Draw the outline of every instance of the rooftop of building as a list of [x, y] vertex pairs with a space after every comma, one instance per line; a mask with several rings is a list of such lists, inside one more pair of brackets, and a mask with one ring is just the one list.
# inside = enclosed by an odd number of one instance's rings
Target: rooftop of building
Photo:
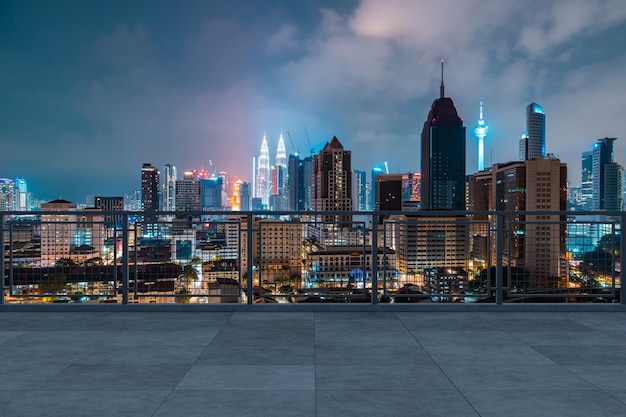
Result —
[[205, 310], [184, 306], [103, 305], [91, 310], [68, 305], [0, 306], [0, 370], [0, 406], [6, 416], [62, 415], [67, 416], [259, 416], [379, 416], [383, 415], [468, 416], [622, 416], [626, 413], [626, 309], [621, 304], [540, 306], [471, 306], [315, 305], [284, 309], [285, 305], [266, 304], [249, 306], [214, 306]]

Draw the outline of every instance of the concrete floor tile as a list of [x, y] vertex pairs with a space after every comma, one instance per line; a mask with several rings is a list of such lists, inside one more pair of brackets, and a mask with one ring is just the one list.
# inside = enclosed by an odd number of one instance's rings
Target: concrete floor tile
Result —
[[478, 330], [468, 331], [457, 331], [439, 330], [425, 331], [411, 331], [413, 337], [423, 346], [441, 346], [443, 345], [454, 346], [462, 348], [468, 346], [509, 346], [520, 345], [520, 341], [513, 336], [505, 332], [496, 330], [476, 331]]
[[553, 317], [544, 316], [542, 317], [522, 317], [512, 320], [495, 316], [487, 321], [499, 329], [514, 333], [525, 332], [553, 331], [557, 329], [560, 331], [582, 332], [593, 331], [593, 329], [569, 318]]
[[256, 312], [235, 312], [230, 319], [232, 321], [242, 320], [261, 321], [268, 321], [272, 322], [289, 321], [295, 320], [310, 321], [314, 320], [315, 313], [311, 312]]
[[602, 390], [611, 390], [620, 389], [626, 386], [626, 364], [596, 365], [590, 365], [583, 364], [579, 365], [564, 365], [564, 367], [584, 379], [598, 388]]
[[367, 345], [367, 344], [347, 346], [344, 344], [320, 345], [315, 347], [315, 363], [318, 365], [357, 365], [376, 364], [383, 363], [387, 365], [435, 365], [431, 357], [421, 346], [414, 344]]
[[437, 346], [427, 346], [424, 348], [437, 364], [442, 365], [515, 365], [521, 366], [528, 365], [554, 365], [553, 361], [529, 347], [517, 345], [483, 346], [476, 346], [441, 345]]
[[175, 390], [256, 390], [287, 391], [294, 390], [298, 391], [307, 390], [313, 390], [315, 385], [314, 379], [315, 372], [314, 365], [194, 365], [178, 384]]
[[564, 331], [557, 327], [551, 330], [525, 331], [514, 333], [508, 333], [513, 337], [517, 339], [523, 344], [536, 346], [547, 345], [553, 345], [560, 346], [565, 345], [578, 346], [593, 345], [591, 346], [604, 345], [613, 345], [621, 343], [606, 333], [593, 330], [577, 331]]
[[520, 390], [512, 389], [504, 391], [472, 390], [464, 391], [464, 395], [482, 417], [526, 417], [530, 416], [537, 417], [620, 417], [626, 415], [626, 405], [620, 402], [601, 391], [554, 390]]
[[49, 378], [63, 370], [67, 366], [43, 365], [34, 365], [27, 361], [13, 362], [6, 362], [4, 357], [3, 361], [0, 365], [0, 390], [26, 390], [33, 389], [41, 381]]
[[539, 345], [530, 347], [560, 365], [602, 365], [611, 366], [615, 364], [626, 364], [626, 351], [624, 346], [620, 345]]
[[451, 390], [455, 389], [441, 369], [434, 365], [386, 365], [382, 364], [374, 365], [366, 363], [358, 365], [316, 365], [316, 389], [328, 391], [337, 390], [363, 390], [367, 391], [380, 389], [385, 390], [405, 390], [409, 387], [417, 392], [421, 390]]
[[169, 365], [144, 366], [139, 365], [71, 365], [62, 369], [55, 374], [37, 381], [33, 381], [30, 389], [37, 390], [75, 390], [79, 391], [122, 390], [172, 390], [183, 377], [189, 369], [189, 366]]
[[442, 365], [443, 372], [448, 376], [454, 385], [463, 392], [480, 387], [487, 391], [492, 390], [596, 390], [598, 388], [574, 373], [558, 365], [488, 365], [482, 366]]
[[274, 391], [270, 390], [256, 391], [249, 390], [245, 391], [234, 391], [222, 390], [218, 391], [178, 390], [173, 392], [163, 403], [153, 417], [261, 417], [315, 417], [315, 391]]
[[388, 391], [381, 389], [371, 391], [361, 390], [346, 390], [326, 391], [318, 389], [316, 394], [317, 412], [317, 417], [388, 417], [404, 416], [445, 417], [451, 416], [460, 417], [480, 417], [457, 391], [424, 391], [420, 392], [401, 390]]
[[87, 416], [110, 417], [151, 417], [171, 391], [102, 391], [97, 393], [82, 391], [10, 391], [12, 399], [2, 408], [2, 415], [8, 417], [83, 417]]
[[276, 344], [274, 345], [235, 345], [223, 343], [211, 343], [200, 355], [195, 363], [197, 365], [313, 365], [315, 358], [315, 350], [312, 342], [307, 344], [293, 345]]

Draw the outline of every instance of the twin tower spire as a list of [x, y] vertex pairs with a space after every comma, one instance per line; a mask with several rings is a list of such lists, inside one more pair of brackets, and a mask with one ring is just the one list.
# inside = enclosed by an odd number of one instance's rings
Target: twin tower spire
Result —
[[[254, 184], [254, 198], [261, 198], [262, 204], [267, 205], [269, 202], [269, 197], [271, 193], [272, 183], [272, 171], [270, 162], [269, 149], [265, 132], [264, 131], [260, 154], [258, 160], [258, 166], [253, 169], [253, 174], [255, 175]], [[276, 162], [275, 166], [284, 172], [287, 168], [287, 159], [286, 150], [281, 129], [276, 155]]]

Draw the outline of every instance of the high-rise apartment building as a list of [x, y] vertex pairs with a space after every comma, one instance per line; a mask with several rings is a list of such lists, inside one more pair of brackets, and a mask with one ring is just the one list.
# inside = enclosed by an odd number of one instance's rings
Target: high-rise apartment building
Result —
[[142, 184], [141, 188], [142, 208], [145, 212], [151, 212], [158, 211], [159, 207], [159, 172], [157, 168], [148, 163], [144, 163], [142, 168], [141, 175]]
[[167, 163], [164, 167], [164, 180], [162, 188], [163, 188], [163, 195], [162, 210], [167, 211], [176, 211], [175, 198], [177, 175], [177, 171], [176, 166]]
[[305, 192], [304, 169], [304, 161], [299, 158], [298, 154], [290, 154], [288, 161], [288, 187], [287, 191], [288, 199], [288, 210], [299, 211], [305, 210]]
[[594, 145], [592, 152], [592, 210], [620, 211], [621, 207], [621, 189], [622, 167], [613, 161], [613, 144], [616, 138], [610, 138], [606, 137], [598, 140]]
[[421, 204], [423, 210], [465, 210], [465, 178], [466, 156], [466, 129], [463, 125], [463, 121], [459, 116], [451, 98], [445, 97], [443, 77], [443, 60], [442, 62], [442, 76], [440, 90], [440, 97], [434, 101], [422, 129], [421, 138], [421, 173], [422, 177], [421, 194]]
[[[529, 292], [547, 288], [556, 288], [567, 276], [565, 217], [558, 212], [567, 210], [567, 166], [555, 158], [534, 158], [530, 160], [494, 164], [490, 171], [482, 171], [470, 176], [468, 181], [470, 193], [468, 200], [470, 210], [507, 211], [514, 214], [503, 216], [503, 239], [510, 244], [504, 245], [502, 253], [504, 265], [521, 268], [526, 272], [522, 275], [512, 278], [513, 285], [519, 290]], [[473, 235], [473, 250], [475, 256], [495, 261], [495, 248], [485, 246], [487, 236]], [[474, 216], [474, 221], [487, 221], [486, 216]], [[538, 214], [526, 214], [530, 211], [542, 212]]]
[[[313, 157], [313, 209], [317, 211], [351, 211], [353, 207], [352, 202], [352, 186], [351, 151], [345, 150], [343, 146], [337, 137], [333, 137], [331, 141], [326, 143], [323, 149], [318, 154]], [[346, 222], [351, 221], [351, 216], [347, 215], [335, 216], [337, 215], [324, 215], [317, 220], [333, 222]]]
[[536, 103], [530, 103], [526, 109], [526, 132], [520, 140], [519, 153], [519, 160], [529, 160], [535, 158], [546, 158], [546, 120], [544, 112], [541, 106]]

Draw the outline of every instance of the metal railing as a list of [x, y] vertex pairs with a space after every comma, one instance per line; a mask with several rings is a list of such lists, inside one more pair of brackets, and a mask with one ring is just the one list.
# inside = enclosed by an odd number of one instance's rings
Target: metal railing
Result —
[[389, 303], [426, 302], [430, 303], [591, 302], [624, 302], [620, 295], [620, 274], [625, 242], [620, 238], [625, 212], [463, 212], [438, 211], [402, 212], [109, 212], [86, 210], [78, 211], [0, 212], [3, 276], [0, 303], [294, 303], [298, 302]]

